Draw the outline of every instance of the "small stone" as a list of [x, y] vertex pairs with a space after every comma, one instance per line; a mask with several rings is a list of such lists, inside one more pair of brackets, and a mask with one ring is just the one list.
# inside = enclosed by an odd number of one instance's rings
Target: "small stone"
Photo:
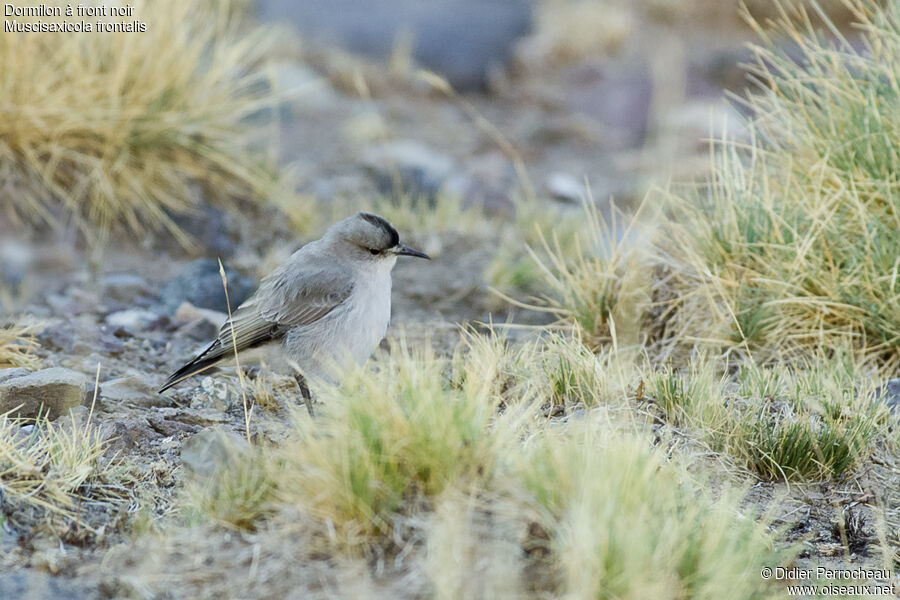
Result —
[[224, 211], [202, 200], [205, 192], [198, 186], [194, 186], [195, 197], [199, 199], [195, 209], [182, 213], [170, 214], [174, 222], [194, 240], [207, 250], [208, 255], [221, 257], [224, 259], [232, 256], [237, 246], [234, 236], [233, 219]]
[[90, 383], [89, 378], [83, 374], [68, 369], [56, 367], [35, 372], [22, 376], [9, 379], [0, 383], [0, 413], [13, 412], [15, 416], [31, 418], [41, 415], [53, 420], [66, 413], [69, 409], [86, 403], [86, 396]]
[[204, 320], [219, 328], [227, 319], [227, 313], [206, 309], [198, 308], [188, 302], [184, 302], [177, 309], [173, 317], [176, 322], [183, 323], [188, 323], [200, 320]]
[[27, 375], [31, 372], [23, 368], [8, 368], [4, 369], [0, 369], [0, 383], [1, 383], [7, 380]]
[[136, 331], [143, 330], [158, 319], [158, 315], [147, 310], [137, 309], [128, 309], [112, 313], [106, 316], [105, 323], [113, 328], [123, 328], [127, 330]]
[[[186, 301], [197, 307], [227, 313], [228, 307], [217, 260], [211, 259], [199, 259], [188, 264], [180, 274], [166, 283], [160, 296], [163, 311], [171, 315]], [[253, 293], [257, 284], [254, 279], [243, 275], [232, 268], [224, 267], [228, 284], [228, 300], [234, 310]]]
[[144, 279], [139, 276], [129, 273], [117, 273], [104, 275], [100, 280], [100, 284], [103, 288], [106, 297], [113, 300], [127, 303], [133, 301], [135, 297], [149, 294], [149, 287]]
[[203, 430], [191, 437], [182, 447], [181, 458], [186, 470], [196, 476], [207, 477], [214, 473], [217, 469], [232, 462], [234, 458], [247, 451], [248, 447], [246, 441], [234, 432], [223, 427], [216, 427]]
[[157, 417], [149, 417], [148, 421], [153, 430], [163, 437], [171, 437], [180, 436], [183, 434], [192, 434], [199, 430], [199, 426], [184, 423], [167, 418]]
[[414, 199], [426, 198], [429, 202], [434, 202], [443, 185], [456, 167], [453, 159], [437, 152], [414, 140], [398, 140], [370, 147], [365, 153], [362, 161], [374, 176], [376, 185], [382, 194], [397, 196], [408, 196]]
[[121, 337], [116, 335], [109, 327], [101, 326], [99, 333], [98, 344], [98, 349], [109, 355], [118, 355], [124, 352], [125, 347]]
[[186, 324], [180, 328], [179, 333], [188, 337], [202, 341], [208, 341], [216, 337], [223, 323], [227, 322], [227, 314], [205, 309], [200, 309], [185, 301], [175, 312], [174, 321]]
[[36, 336], [41, 345], [47, 347], [69, 354], [73, 352], [75, 344], [75, 334], [74, 327], [69, 323], [65, 322], [61, 322], [45, 328]]
[[220, 327], [213, 324], [206, 319], [199, 319], [188, 323], [179, 329], [179, 334], [198, 341], [210, 341], [217, 337]]
[[900, 413], [900, 378], [893, 378], [877, 388], [875, 393], [877, 398], [881, 399], [893, 413]]
[[71, 408], [65, 413], [55, 419], [56, 423], [60, 423], [64, 425], [73, 425], [76, 427], [83, 427], [87, 422], [90, 414], [90, 409], [84, 405], [79, 405]]
[[228, 415], [222, 410], [211, 407], [202, 407], [198, 408], [185, 408], [178, 411], [171, 419], [190, 425], [195, 425], [205, 427], [223, 424], [228, 421]]
[[138, 418], [128, 418], [106, 424], [101, 428], [101, 433], [108, 442], [106, 454], [110, 456], [129, 452], [143, 448], [146, 442], [159, 439], [165, 437], [149, 425], [146, 419]]
[[[101, 396], [104, 401], [122, 404], [142, 406], [146, 407], [160, 401], [155, 389], [150, 385], [137, 377], [131, 376], [109, 380], [102, 383]], [[168, 405], [167, 399], [162, 405]]]
[[545, 185], [548, 191], [553, 198], [567, 202], [574, 203], [579, 203], [587, 197], [587, 191], [583, 183], [573, 176], [566, 173], [559, 172], [555, 172], [548, 175], [545, 181]]

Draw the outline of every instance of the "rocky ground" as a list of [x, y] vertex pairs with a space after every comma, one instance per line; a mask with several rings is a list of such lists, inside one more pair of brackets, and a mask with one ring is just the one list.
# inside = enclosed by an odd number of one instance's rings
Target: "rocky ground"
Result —
[[[321, 231], [322, 219], [310, 219], [310, 231], [302, 234], [272, 206], [228, 212], [210, 206], [181, 222], [199, 244], [186, 250], [156, 235], [141, 241], [119, 234], [101, 247], [94, 247], [72, 231], [22, 231], [0, 223], [0, 273], [3, 277], [2, 307], [36, 325], [42, 369], [33, 374], [0, 370], [0, 413], [25, 397], [42, 398], [50, 420], [94, 421], [108, 442], [106, 457], [116, 457], [118, 484], [105, 491], [108, 498], [79, 505], [79, 520], [47, 518], [0, 499], [0, 598], [184, 597], [165, 573], [187, 577], [169, 553], [167, 567], [150, 568], [141, 560], [147, 541], [134, 541], [171, 514], [186, 470], [203, 470], [210, 429], [243, 432], [244, 408], [234, 370], [196, 377], [163, 396], [155, 392], [170, 372], [201, 349], [216, 332], [226, 311], [216, 257], [227, 263], [231, 304], [239, 304], [278, 260]], [[673, 28], [663, 22], [637, 27], [608, 53], [560, 63], [529, 58], [528, 39], [510, 73], [489, 80], [489, 91], [449, 97], [412, 78], [366, 62], [366, 89], [351, 84], [356, 63], [346, 63], [344, 54], [312, 47], [282, 60], [277, 81], [286, 86], [307, 85], [310, 89], [286, 110], [278, 139], [282, 160], [297, 174], [300, 193], [326, 205], [401, 191], [436, 203], [439, 194], [461, 195], [465, 206], [483, 207], [497, 221], [512, 221], [517, 195], [531, 193], [548, 206], [577, 211], [587, 181], [595, 199], [611, 196], [626, 205], [642, 197], [649, 183], [687, 177], [702, 170], [710, 124], [740, 135], [736, 109], [722, 101], [722, 88], [741, 88], [744, 29]], [[490, 294], [484, 270], [499, 248], [490, 227], [475, 232], [462, 224], [444, 223], [430, 231], [403, 230], [400, 234], [435, 257], [430, 264], [399, 264], [396, 270], [391, 336], [401, 332], [449, 352], [458, 337], [457, 324], [489, 321], [546, 322], [548, 317], [501, 305]], [[839, 545], [841, 532], [831, 529], [835, 513], [852, 515], [865, 490], [827, 490], [796, 501], [806, 529], [822, 528], [819, 544]], [[250, 435], [276, 442], [284, 433], [285, 406], [297, 401], [288, 381], [273, 401], [254, 410]], [[222, 555], [201, 565], [210, 574], [223, 574], [240, 561], [253, 563], [253, 536], [219, 531], [208, 534], [220, 543]], [[303, 556], [328, 593], [335, 593], [326, 562]], [[404, 580], [402, 571], [392, 580], [381, 573], [385, 596], [394, 585], [422, 589], [423, 581]], [[206, 581], [207, 597], [229, 592], [222, 582]], [[192, 540], [171, 540], [189, 564]], [[829, 514], [815, 515], [809, 507], [827, 503]]]

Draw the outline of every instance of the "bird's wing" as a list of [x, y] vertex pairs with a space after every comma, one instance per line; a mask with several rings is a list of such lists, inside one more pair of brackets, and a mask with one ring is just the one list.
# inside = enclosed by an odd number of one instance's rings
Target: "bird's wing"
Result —
[[348, 298], [353, 288], [352, 274], [332, 266], [306, 268], [294, 262], [277, 269], [263, 280], [258, 291], [238, 308], [220, 329], [216, 340], [205, 350], [190, 362], [174, 373], [163, 386], [162, 391], [188, 377], [211, 367], [221, 360], [238, 352], [259, 346], [280, 338], [290, 329], [314, 323], [336, 308]]
[[231, 319], [221, 327], [217, 341], [223, 353], [248, 349], [281, 337], [289, 329], [311, 324], [325, 316], [348, 298], [353, 288], [353, 278], [347, 273], [330, 266], [296, 270], [296, 264], [293, 269], [278, 269], [263, 281], [257, 293], [234, 312]]

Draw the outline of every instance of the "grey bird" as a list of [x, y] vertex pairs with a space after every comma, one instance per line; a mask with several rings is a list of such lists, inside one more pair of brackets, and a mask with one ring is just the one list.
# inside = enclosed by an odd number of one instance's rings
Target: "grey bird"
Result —
[[170, 376], [161, 389], [161, 393], [185, 379], [226, 361], [234, 360], [236, 350], [240, 360], [259, 358], [259, 350], [273, 369], [293, 372], [310, 411], [310, 395], [305, 376], [335, 380], [335, 366], [345, 367], [353, 363], [361, 364], [369, 358], [386, 333], [391, 311], [391, 272], [399, 256], [429, 257], [400, 243], [398, 232], [388, 221], [374, 214], [360, 212], [331, 226], [319, 240], [307, 244], [297, 251], [284, 263], [263, 279], [256, 293], [238, 307], [222, 326], [216, 339], [202, 352]]

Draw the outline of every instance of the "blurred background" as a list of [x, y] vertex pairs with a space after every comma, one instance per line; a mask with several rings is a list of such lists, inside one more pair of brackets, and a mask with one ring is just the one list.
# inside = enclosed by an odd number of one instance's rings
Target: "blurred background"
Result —
[[[709, 138], [744, 136], [739, 105], [722, 94], [744, 95], [752, 34], [737, 1], [685, 0], [435, 0], [426, 4], [407, 0], [354, 1], [216, 0], [186, 2], [137, 2], [131, 19], [146, 22], [147, 32], [84, 35], [5, 33], [0, 39], [0, 200], [3, 212], [0, 263], [5, 308], [13, 312], [31, 292], [45, 292], [41, 272], [96, 277], [103, 272], [139, 270], [152, 279], [164, 279], [180, 261], [219, 256], [240, 266], [270, 265], [263, 255], [279, 242], [289, 249], [342, 213], [393, 197], [434, 207], [438, 197], [509, 219], [524, 196], [551, 211], [577, 205], [589, 190], [593, 198], [628, 206], [643, 197], [649, 185], [688, 180], [708, 168]], [[760, 20], [779, 16], [775, 2], [751, 1], [746, 10]], [[838, 24], [845, 22], [840, 1], [820, 3]], [[174, 257], [174, 264], [146, 260], [160, 255]]]

